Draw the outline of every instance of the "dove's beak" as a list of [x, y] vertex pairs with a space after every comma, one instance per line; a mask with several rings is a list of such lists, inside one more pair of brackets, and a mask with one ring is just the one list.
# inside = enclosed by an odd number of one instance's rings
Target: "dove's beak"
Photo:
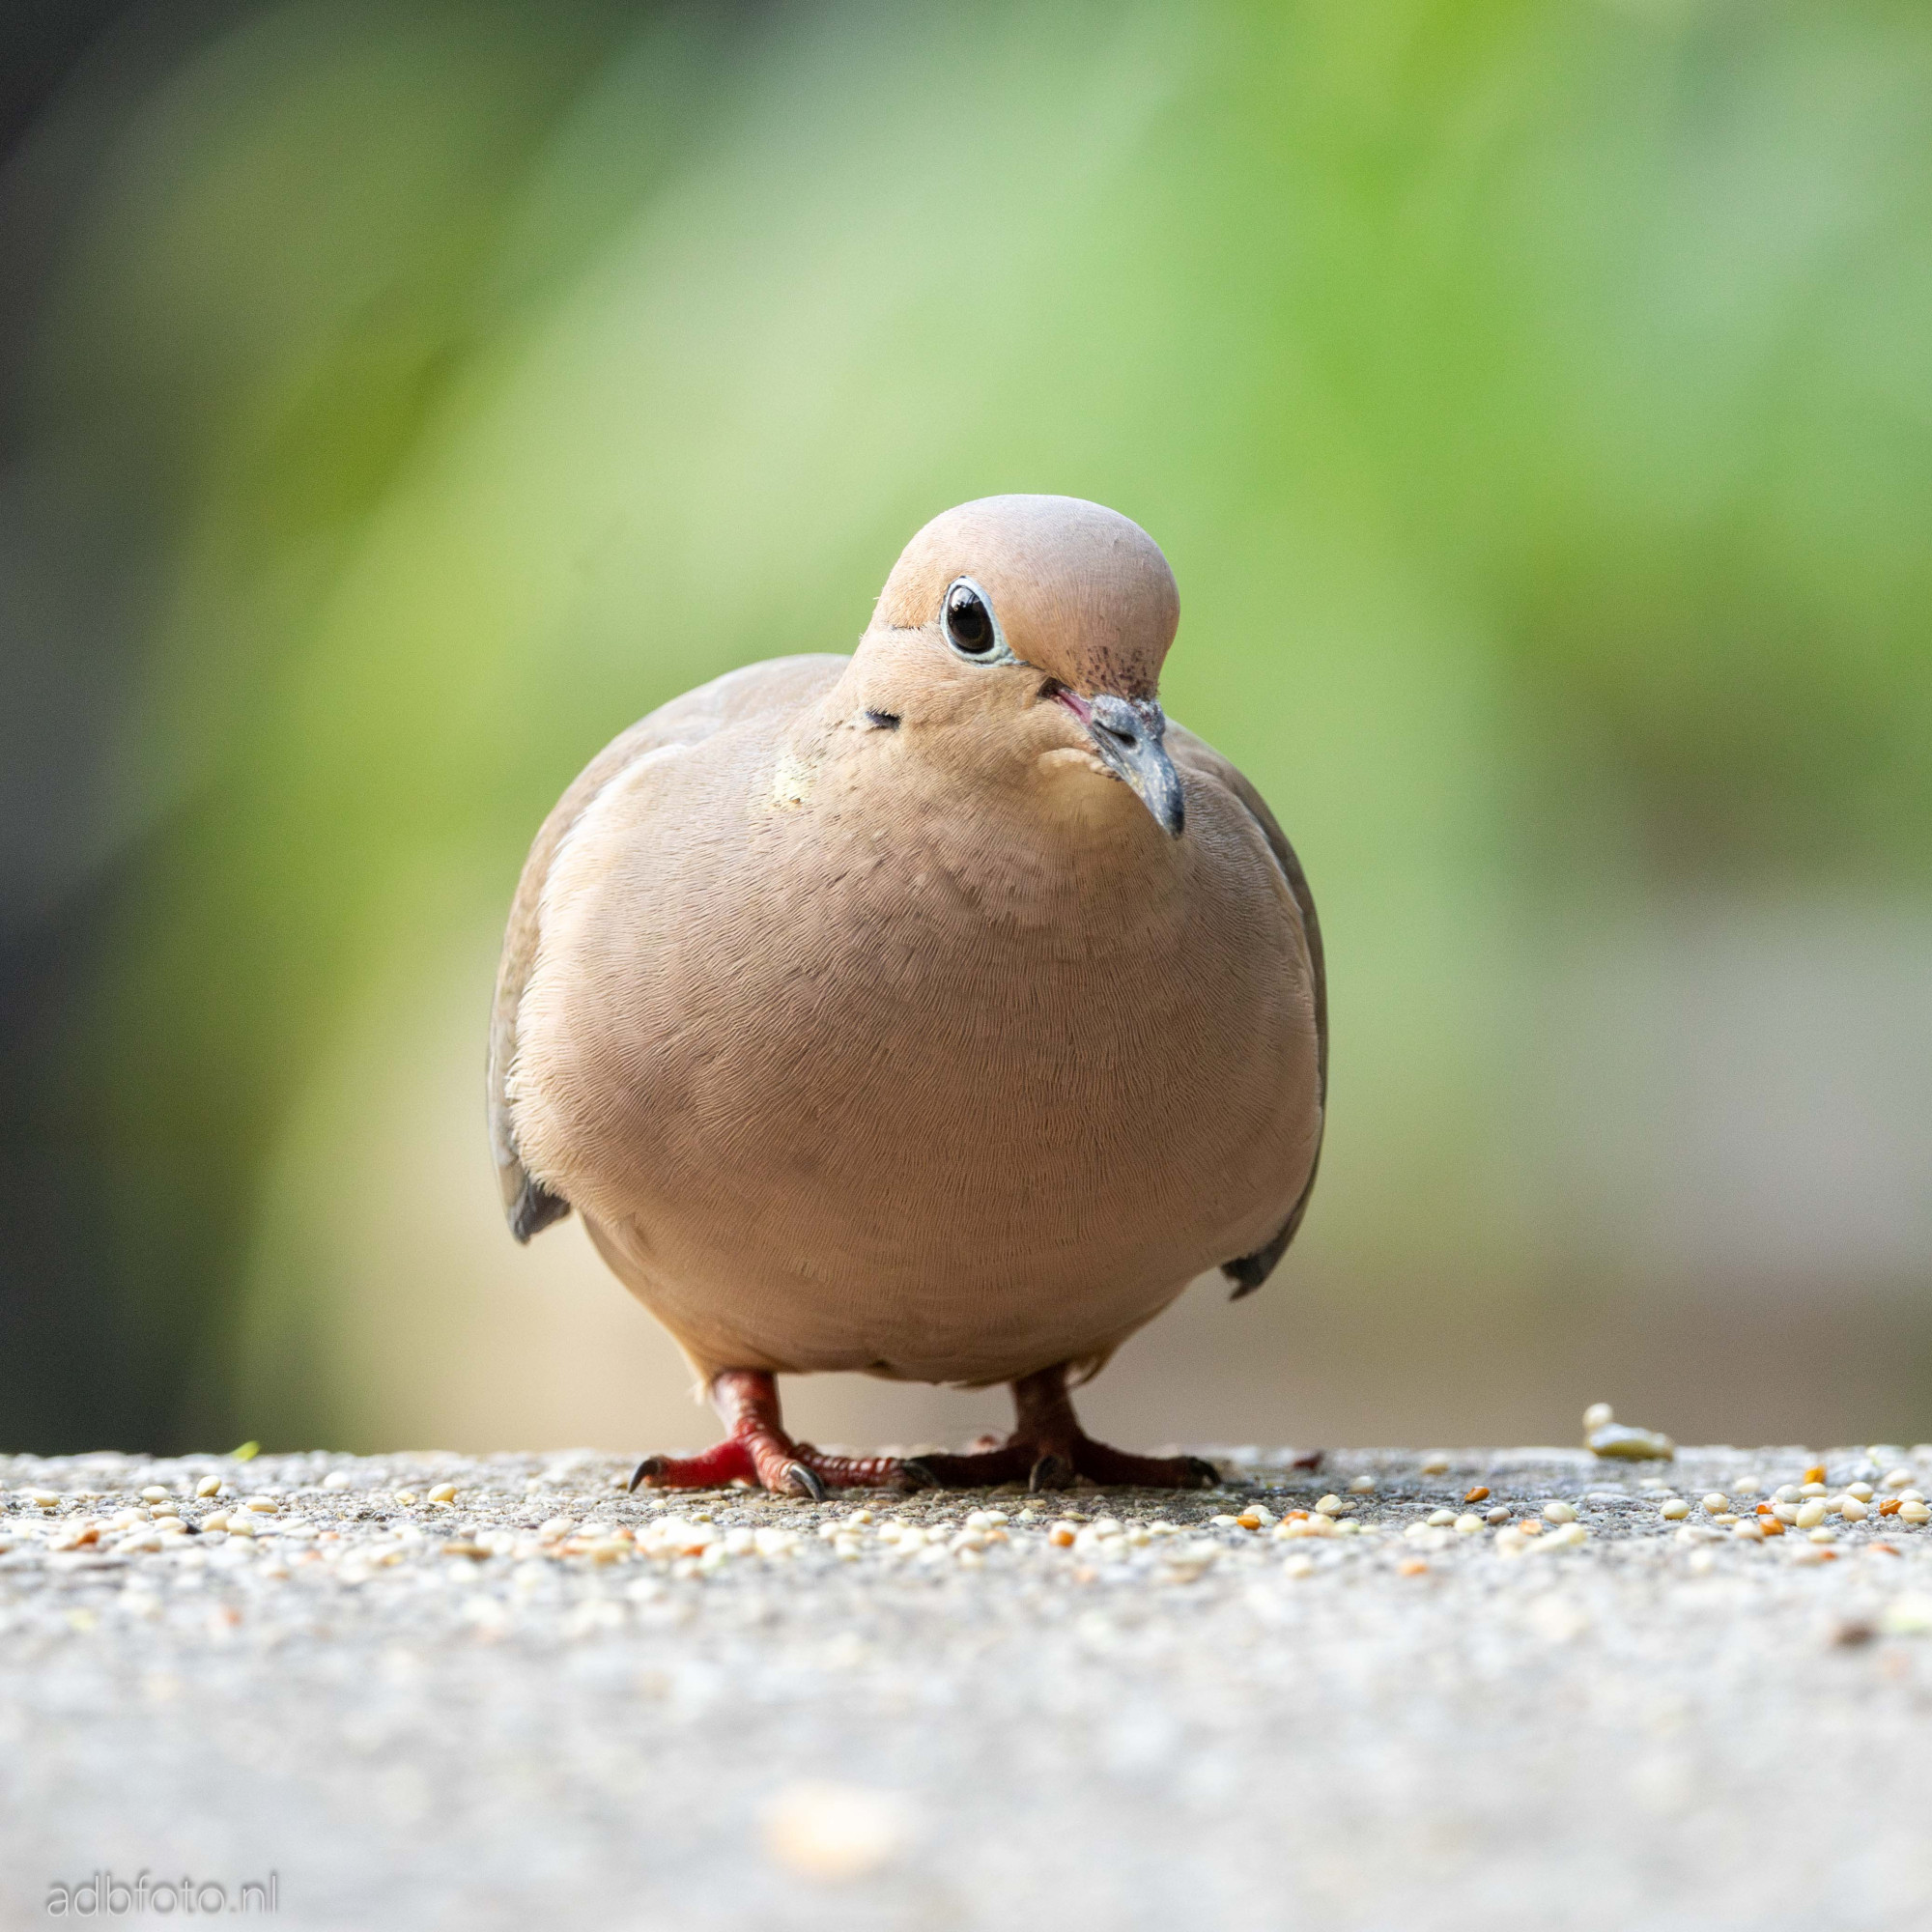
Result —
[[1158, 700], [1148, 698], [1129, 699], [1104, 692], [1089, 698], [1064, 687], [1053, 694], [1085, 724], [1102, 761], [1134, 790], [1169, 838], [1179, 838], [1184, 827], [1184, 800], [1180, 780], [1162, 743], [1167, 722]]

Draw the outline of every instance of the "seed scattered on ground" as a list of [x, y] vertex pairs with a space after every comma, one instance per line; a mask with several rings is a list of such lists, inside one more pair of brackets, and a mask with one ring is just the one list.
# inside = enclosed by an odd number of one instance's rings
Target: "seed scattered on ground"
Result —
[[1658, 1432], [1613, 1423], [1589, 1431], [1585, 1444], [1594, 1454], [1605, 1459], [1625, 1461], [1670, 1460], [1676, 1452], [1670, 1438]]
[[766, 1849], [777, 1861], [798, 1876], [823, 1883], [847, 1882], [872, 1874], [892, 1861], [904, 1847], [909, 1834], [903, 1803], [891, 1793], [839, 1783], [813, 1781], [795, 1784], [779, 1793], [767, 1808], [764, 1821]]
[[195, 1495], [200, 1499], [217, 1494], [221, 1487], [221, 1480], [218, 1476], [207, 1475], [198, 1480], [195, 1489]]
[[1794, 1519], [1796, 1526], [1804, 1529], [1812, 1529], [1823, 1523], [1827, 1511], [1824, 1501], [1815, 1498], [1804, 1503], [1797, 1509]]
[[1542, 1512], [1545, 1520], [1552, 1523], [1563, 1524], [1574, 1522], [1577, 1519], [1577, 1513], [1573, 1505], [1558, 1498], [1545, 1505]]
[[1351, 1493], [1362, 1494], [1372, 1492], [1376, 1487], [1375, 1477], [1365, 1474], [1356, 1477], [1350, 1481], [1347, 1487]]

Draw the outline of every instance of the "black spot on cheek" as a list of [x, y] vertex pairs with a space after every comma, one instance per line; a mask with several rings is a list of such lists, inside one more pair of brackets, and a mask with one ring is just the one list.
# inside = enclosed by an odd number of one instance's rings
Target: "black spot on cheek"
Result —
[[875, 709], [867, 708], [863, 714], [867, 724], [873, 728], [891, 730], [898, 728], [901, 722], [900, 715]]

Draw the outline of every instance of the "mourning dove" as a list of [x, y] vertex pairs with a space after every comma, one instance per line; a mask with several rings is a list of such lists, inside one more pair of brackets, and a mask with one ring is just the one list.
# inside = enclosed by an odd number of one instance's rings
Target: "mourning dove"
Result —
[[[712, 1487], [735, 1479], [819, 1496], [827, 1486], [1099, 1482], [1191, 1486], [1214, 1475], [1199, 1459], [1130, 1457], [1085, 1436], [1065, 1394], [1204, 1272], [1219, 1266], [1242, 1295], [1266, 1279], [1300, 1223], [1317, 1168], [1326, 1101], [1326, 998], [1316, 911], [1296, 857], [1253, 785], [1206, 743], [1166, 721], [1155, 692], [1179, 611], [1166, 558], [1135, 523], [1079, 498], [1016, 495], [965, 503], [926, 524], [898, 558], [855, 652], [753, 664], [668, 703], [617, 738], [569, 788], [539, 833], [518, 886], [497, 985], [489, 1065], [493, 1136], [512, 1229], [521, 1240], [576, 1208], [608, 1265], [675, 1337], [727, 1425], [726, 1439], [699, 1457], [645, 1459], [633, 1485]], [[967, 1386], [1013, 1383], [1018, 1426], [1004, 1448], [917, 1461], [827, 1456], [782, 1431], [774, 1376], [837, 1371]]]

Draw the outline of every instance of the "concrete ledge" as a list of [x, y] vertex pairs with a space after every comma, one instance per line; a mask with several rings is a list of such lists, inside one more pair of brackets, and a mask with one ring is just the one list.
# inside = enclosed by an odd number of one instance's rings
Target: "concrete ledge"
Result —
[[[600, 1455], [0, 1459], [0, 1814], [6, 1923], [43, 1916], [54, 1888], [154, 1883], [274, 1884], [279, 1917], [314, 1926], [962, 1927], [1892, 1927], [1931, 1922], [1932, 1531], [1884, 1504], [1932, 1488], [1932, 1451], [1680, 1450], [1671, 1463], [1614, 1463], [1567, 1449], [1336, 1452], [1309, 1470], [1286, 1453], [1222, 1452], [1218, 1492], [850, 1495], [820, 1507], [735, 1490], [671, 1498], [623, 1493], [629, 1460]], [[1821, 1462], [1829, 1504], [1866, 1482], [1870, 1514], [1750, 1537], [1760, 1503]]]

